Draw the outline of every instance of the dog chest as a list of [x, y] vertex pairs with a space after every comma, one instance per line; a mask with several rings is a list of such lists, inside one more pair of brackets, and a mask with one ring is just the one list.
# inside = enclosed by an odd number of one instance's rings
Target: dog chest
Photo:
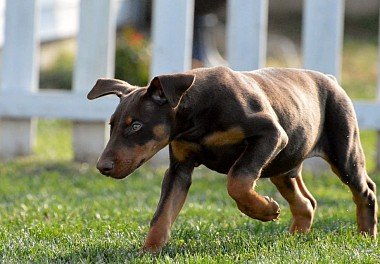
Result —
[[187, 141], [179, 140], [173, 140], [171, 144], [172, 153], [175, 159], [181, 162], [191, 159], [195, 161], [198, 165], [204, 165], [209, 168], [220, 173], [226, 174], [234, 163], [245, 149], [245, 144], [241, 143], [237, 144], [222, 144], [217, 140], [218, 144], [210, 145], [196, 143]]

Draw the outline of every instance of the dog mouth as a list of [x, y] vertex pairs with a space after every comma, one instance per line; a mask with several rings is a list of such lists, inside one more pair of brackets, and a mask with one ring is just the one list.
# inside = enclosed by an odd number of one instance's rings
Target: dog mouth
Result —
[[110, 177], [116, 179], [123, 179], [130, 175], [131, 174], [137, 169], [145, 163], [146, 159], [144, 157], [137, 165], [137, 166], [132, 169], [124, 170], [126, 171], [121, 171], [121, 173], [117, 174], [118, 173], [112, 174], [113, 173], [107, 174], [102, 174], [108, 177]]

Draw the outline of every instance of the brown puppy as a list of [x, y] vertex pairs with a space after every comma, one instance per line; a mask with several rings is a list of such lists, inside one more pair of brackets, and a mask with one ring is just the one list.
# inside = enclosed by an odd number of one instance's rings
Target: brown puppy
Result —
[[170, 228], [184, 203], [191, 181], [193, 168], [202, 164], [213, 170], [227, 175], [227, 190], [241, 211], [250, 217], [264, 221], [277, 220], [280, 210], [278, 204], [272, 199], [258, 194], [253, 188], [259, 178], [269, 177], [289, 204], [293, 217], [290, 232], [306, 232], [310, 230], [317, 203], [303, 183], [301, 173], [302, 161], [313, 156], [320, 156], [330, 163], [333, 170], [351, 190], [357, 207], [357, 219], [359, 231], [375, 237], [377, 230], [377, 208], [375, 184], [368, 176], [365, 167], [365, 159], [360, 142], [358, 125], [351, 101], [333, 77], [318, 72], [305, 70], [268, 68], [250, 72], [237, 72], [225, 67], [192, 70], [181, 74], [156, 76], [147, 87], [134, 87], [123, 81], [110, 79], [100, 79], [88, 95], [88, 100], [109, 94], [116, 94], [121, 98], [120, 103], [111, 119], [111, 135], [110, 140], [99, 160], [97, 166], [101, 173], [116, 178], [124, 178], [168, 144], [170, 149], [170, 165], [163, 180], [161, 197], [144, 246], [147, 251], [158, 251], [169, 240]]

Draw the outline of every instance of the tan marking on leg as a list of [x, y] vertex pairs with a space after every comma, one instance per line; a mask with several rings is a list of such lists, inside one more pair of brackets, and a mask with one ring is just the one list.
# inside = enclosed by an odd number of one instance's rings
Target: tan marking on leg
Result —
[[199, 151], [200, 150], [200, 146], [194, 143], [182, 141], [175, 140], [171, 142], [172, 150], [174, 157], [179, 161], [184, 161], [188, 158], [191, 153], [195, 153]]
[[236, 144], [241, 142], [245, 137], [242, 128], [238, 127], [234, 127], [224, 131], [219, 131], [205, 137], [203, 141], [203, 144], [207, 146], [219, 146]]
[[149, 233], [148, 234], [145, 240], [143, 248], [146, 251], [152, 252], [156, 252], [158, 251], [166, 244], [170, 237], [170, 225], [171, 227], [170, 219], [167, 215], [163, 215], [165, 216], [160, 217], [154, 225], [150, 227]]
[[288, 202], [292, 213], [293, 218], [290, 230], [291, 233], [300, 232], [309, 232], [313, 221], [314, 213], [314, 209], [312, 203], [308, 198], [303, 195], [295, 178], [291, 178], [287, 175], [283, 175], [279, 176], [271, 177], [271, 181], [274, 183], [281, 194]]
[[157, 252], [166, 244], [170, 237], [170, 229], [172, 225], [177, 217], [186, 199], [187, 193], [179, 188], [175, 188], [174, 190], [166, 200], [164, 205], [157, 220], [152, 225], [147, 236], [144, 244], [143, 249], [150, 252]]
[[228, 175], [227, 184], [227, 189], [230, 196], [235, 200], [240, 211], [252, 218], [257, 219], [263, 221], [272, 221], [277, 219], [280, 213], [280, 209], [278, 204], [272, 199], [268, 197], [263, 197], [253, 190], [255, 183], [250, 177], [235, 177], [231, 175]]
[[[358, 229], [361, 234], [366, 234], [376, 238], [377, 234], [377, 216], [378, 206], [376, 196], [376, 186], [372, 180], [370, 180], [366, 172], [366, 176], [361, 176], [363, 182], [350, 183], [343, 181], [340, 172], [336, 166], [329, 160], [327, 160], [331, 167], [333, 171], [350, 189], [353, 195], [353, 199], [356, 205], [356, 217], [357, 221]], [[364, 184], [362, 185], [355, 185], [357, 184]], [[372, 191], [371, 187], [374, 189]], [[364, 167], [363, 170], [365, 171]], [[369, 183], [368, 178], [370, 181]]]
[[377, 215], [378, 207], [377, 203], [376, 196], [373, 191], [368, 188], [367, 193], [363, 194], [359, 193], [354, 189], [350, 188], [353, 194], [353, 199], [356, 205], [356, 213], [357, 221], [359, 232], [363, 234], [367, 234], [371, 236], [376, 237], [377, 233]]
[[317, 202], [310, 192], [307, 188], [303, 181], [301, 173], [300, 176], [295, 178], [298, 186], [300, 190], [303, 195], [304, 196], [309, 199], [315, 211], [317, 206]]

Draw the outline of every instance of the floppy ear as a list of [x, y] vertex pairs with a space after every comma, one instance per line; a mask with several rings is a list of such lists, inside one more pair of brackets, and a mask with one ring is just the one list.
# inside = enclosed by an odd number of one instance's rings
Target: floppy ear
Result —
[[178, 74], [162, 75], [154, 77], [149, 86], [147, 92], [152, 98], [156, 102], [161, 105], [168, 102], [172, 108], [175, 108], [178, 104], [183, 94], [193, 83], [195, 79], [195, 75], [191, 74], [183, 74], [182, 73]]
[[116, 79], [98, 79], [96, 83], [90, 92], [88, 93], [87, 98], [90, 100], [96, 99], [96, 98], [111, 94], [115, 94], [116, 95], [120, 98], [127, 95], [129, 93], [135, 89], [137, 88], [133, 86], [124, 81]]

